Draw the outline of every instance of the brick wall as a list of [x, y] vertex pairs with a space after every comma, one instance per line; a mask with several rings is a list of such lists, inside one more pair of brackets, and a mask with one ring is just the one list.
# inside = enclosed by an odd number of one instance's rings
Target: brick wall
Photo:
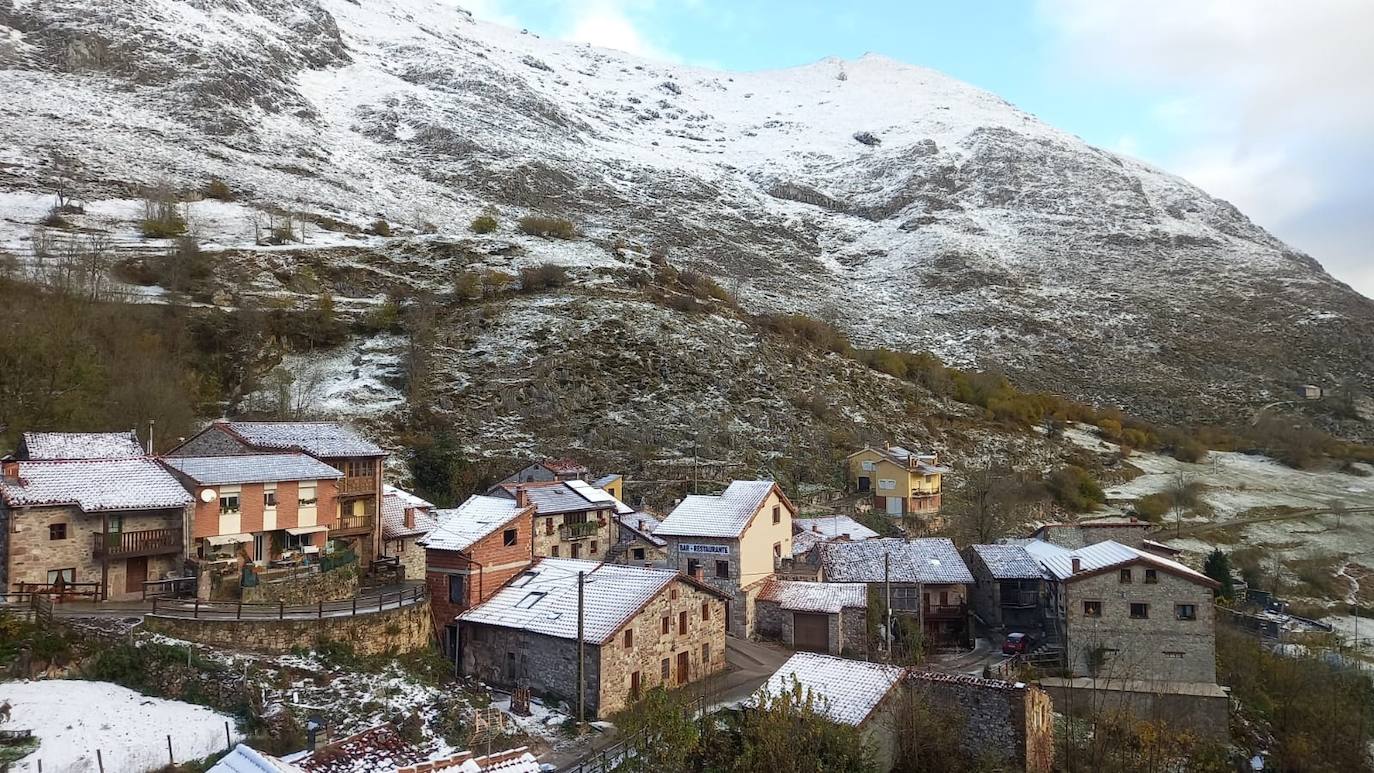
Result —
[[[662, 684], [662, 660], [669, 659], [669, 686], [676, 686], [678, 653], [688, 652], [688, 682], [694, 682], [725, 669], [725, 648], [724, 601], [680, 579], [670, 584], [637, 615], [611, 637], [601, 649], [599, 700], [603, 715], [617, 711], [625, 706], [630, 692], [632, 673], [639, 671], [641, 691]], [[631, 648], [623, 646], [626, 629], [633, 631]], [[680, 630], [679, 623], [684, 612], [688, 624], [685, 636]], [[662, 634], [662, 619], [669, 618], [669, 633]], [[708, 646], [707, 658], [703, 660], [703, 645]], [[702, 606], [707, 608], [707, 616], [703, 619]]]
[[[1062, 585], [1066, 600], [1067, 632], [1066, 652], [1071, 671], [1078, 676], [1096, 675], [1118, 679], [1145, 679], [1215, 683], [1215, 642], [1213, 598], [1210, 588], [1160, 570], [1156, 574], [1158, 581], [1152, 584], [1144, 582], [1145, 564], [1131, 566], [1132, 583], [1121, 583], [1117, 570], [1071, 580]], [[1193, 604], [1196, 620], [1177, 620], [1175, 604]], [[1148, 619], [1131, 619], [1131, 603], [1148, 603]], [[1084, 601], [1100, 602], [1101, 618], [1087, 617], [1084, 612]]]
[[280, 654], [299, 648], [312, 649], [323, 640], [348, 643], [360, 654], [408, 653], [425, 649], [432, 645], [433, 633], [428, 602], [422, 601], [412, 606], [350, 616], [300, 620], [193, 620], [149, 615], [145, 617], [145, 628], [171, 637], [228, 649]]
[[[478, 541], [465, 552], [431, 549], [425, 550], [425, 581], [428, 586], [433, 607], [436, 627], [441, 631], [462, 611], [483, 601], [514, 576], [527, 568], [531, 561], [530, 533], [528, 516], [517, 516], [502, 528]], [[449, 602], [449, 576], [464, 576], [465, 588], [463, 601], [458, 603]], [[513, 545], [505, 545], [505, 532], [508, 528], [516, 530], [516, 539]]]

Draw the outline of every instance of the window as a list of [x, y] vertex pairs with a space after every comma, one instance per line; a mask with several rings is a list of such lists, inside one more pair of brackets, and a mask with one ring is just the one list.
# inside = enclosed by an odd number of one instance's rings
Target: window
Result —
[[49, 524], [49, 540], [65, 540], [67, 537], [67, 524], [64, 523]]
[[485, 638], [486, 629], [481, 626], [473, 626], [470, 630], [470, 641], [475, 642], [482, 642]]
[[1102, 601], [1083, 601], [1083, 616], [1087, 618], [1102, 618]]
[[1132, 570], [1129, 568], [1124, 568], [1119, 571], [1119, 582], [1122, 584], [1128, 584], [1132, 583]]
[[546, 521], [546, 535], [552, 535], [554, 532], [554, 522], [552, 518], [548, 518]]
[[449, 602], [456, 604], [465, 604], [466, 599], [465, 592], [465, 576], [459, 575], [449, 575], [448, 580], [448, 584]]
[[703, 666], [710, 663], [710, 643], [708, 642], [702, 644], [701, 651], [701, 657]]
[[671, 621], [670, 617], [665, 615], [661, 619], [661, 634], [664, 635], [670, 633]]
[[919, 609], [917, 590], [915, 586], [906, 585], [908, 586], [895, 586], [891, 588], [892, 608], [913, 611]]
[[503, 545], [507, 547], [515, 546], [517, 543], [518, 533], [518, 529], [506, 529], [503, 533]]
[[631, 696], [636, 699], [640, 698], [641, 686], [641, 672], [636, 671], [631, 673], [630, 682], [631, 685], [630, 690]]
[[687, 564], [687, 574], [690, 576], [696, 576], [701, 569], [701, 564], [699, 560], [695, 559], [688, 559]]
[[633, 560], [641, 561], [645, 559], [645, 549], [641, 548], [634, 548], [631, 552]]
[[678, 588], [674, 587], [670, 589], [670, 600], [677, 600], [679, 596], [679, 592]]
[[530, 609], [540, 602], [548, 594], [544, 591], [531, 591], [514, 605], [518, 609]]
[[895, 479], [878, 479], [878, 488], [881, 490], [892, 490], [896, 488], [896, 483]]
[[64, 568], [66, 569], [49, 570], [47, 573], [47, 581], [49, 585], [61, 582], [67, 584], [75, 582], [75, 568]]
[[240, 501], [238, 493], [221, 495], [220, 500], [220, 510], [221, 514], [236, 513], [240, 511]]
[[1144, 572], [1144, 582], [1147, 584], [1156, 584], [1158, 580], [1157, 570], [1147, 568]]
[[1176, 619], [1182, 621], [1191, 621], [1196, 620], [1196, 606], [1192, 604], [1176, 604], [1175, 609]]
[[625, 629], [623, 636], [623, 646], [625, 649], [629, 649], [633, 647], [633, 629]]
[[1184, 652], [1178, 651], [1164, 651], [1163, 654], [1166, 658], [1173, 659], [1183, 659], [1185, 654]]
[[313, 485], [302, 485], [299, 489], [299, 497], [298, 502], [300, 507], [314, 507], [317, 503], [317, 498], [316, 487]]
[[729, 561], [725, 560], [718, 560], [716, 563], [716, 577], [720, 579], [730, 579], [730, 568]]
[[873, 471], [877, 468], [875, 462], [871, 461], [861, 461], [861, 469], [865, 471]]
[[679, 612], [678, 625], [678, 636], [686, 636], [688, 632], [688, 615], [686, 611]]
[[313, 541], [313, 533], [309, 533], [297, 535], [292, 535], [288, 533], [285, 540], [285, 546], [288, 548], [298, 548], [311, 545]]
[[780, 524], [781, 520], [781, 509], [780, 505], [774, 505], [772, 509], [772, 524]]
[[558, 545], [553, 545], [551, 548], [551, 557], [559, 557], [560, 553], [560, 549]]
[[1150, 606], [1146, 603], [1135, 602], [1130, 604], [1130, 619], [1148, 619], [1149, 615], [1148, 610]]
[[701, 606], [701, 617], [703, 621], [710, 621], [710, 609], [709, 602], [703, 602]]
[[667, 683], [670, 677], [670, 659], [666, 658], [661, 660], [661, 678], [664, 683]]
[[594, 555], [598, 553], [599, 549], [598, 540], [590, 540], [590, 553]]
[[579, 558], [581, 551], [581, 543], [575, 542], [571, 544], [571, 558]]
[[780, 558], [782, 554], [782, 542], [777, 542], [773, 544], [773, 556], [776, 558]]
[[264, 508], [275, 508], [277, 505], [277, 495], [275, 489], [273, 489], [264, 491]]

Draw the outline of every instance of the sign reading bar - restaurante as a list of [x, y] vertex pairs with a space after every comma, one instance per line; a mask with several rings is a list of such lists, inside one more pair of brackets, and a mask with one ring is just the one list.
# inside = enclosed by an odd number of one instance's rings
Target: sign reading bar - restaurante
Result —
[[680, 543], [678, 547], [679, 552], [684, 553], [714, 554], [721, 555], [729, 555], [729, 545], [706, 544]]

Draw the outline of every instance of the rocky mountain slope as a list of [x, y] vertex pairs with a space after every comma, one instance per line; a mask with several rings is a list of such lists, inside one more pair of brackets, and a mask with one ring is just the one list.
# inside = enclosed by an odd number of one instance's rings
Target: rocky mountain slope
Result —
[[[832, 320], [863, 344], [932, 351], [953, 363], [1005, 370], [1023, 387], [1053, 391], [1167, 420], [1231, 419], [1285, 395], [1296, 383], [1374, 383], [1374, 305], [1246, 219], [1237, 209], [1158, 169], [1090, 146], [987, 93], [931, 71], [872, 56], [771, 72], [735, 74], [661, 64], [478, 22], [450, 3], [431, 0], [76, 0], [60, 3], [0, 0], [0, 59], [7, 95], [0, 107], [0, 247], [21, 256], [60, 178], [69, 178], [92, 212], [128, 224], [137, 190], [163, 180], [190, 191], [222, 178], [240, 203], [192, 205], [208, 245], [244, 251], [242, 275], [224, 289], [289, 295], [291, 288], [270, 280], [273, 249], [256, 247], [247, 218], [267, 209], [307, 212], [362, 226], [380, 217], [421, 242], [452, 242], [484, 210], [498, 213], [505, 242], [530, 261], [552, 261], [587, 270], [624, 268], [648, 249], [713, 276], [752, 311], [797, 311]], [[584, 236], [566, 244], [506, 234], [513, 219], [532, 211], [569, 217]], [[392, 270], [395, 285], [443, 285], [448, 276], [423, 254]], [[482, 366], [468, 350], [449, 360], [453, 368]], [[510, 324], [533, 324], [532, 310], [511, 310]], [[384, 239], [349, 241], [356, 249], [385, 250]]]

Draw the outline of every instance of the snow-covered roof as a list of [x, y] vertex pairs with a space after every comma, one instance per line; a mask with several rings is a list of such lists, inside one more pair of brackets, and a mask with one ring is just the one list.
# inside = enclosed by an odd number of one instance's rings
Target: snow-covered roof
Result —
[[603, 476], [594, 481], [594, 485], [599, 488], [603, 488], [624, 477], [620, 474], [612, 473]]
[[305, 453], [283, 453], [279, 454], [242, 454], [218, 456], [165, 457], [161, 460], [164, 465], [179, 472], [200, 485], [218, 485], [264, 483], [286, 481], [332, 480], [344, 477], [340, 471]]
[[[533, 633], [563, 638], [577, 638], [577, 574], [584, 571], [584, 634], [588, 642], [600, 644], [612, 637], [619, 628], [674, 581], [692, 582], [689, 578], [674, 571], [563, 558], [542, 558], [527, 570], [514, 578], [484, 602], [457, 616], [461, 621], [520, 629]], [[704, 584], [691, 583], [709, 592], [718, 593]]]
[[353, 457], [384, 456], [388, 452], [367, 440], [346, 425], [336, 422], [251, 422], [237, 421], [225, 423], [225, 427], [252, 445], [261, 448], [303, 451], [317, 457]]
[[[1033, 539], [1018, 542], [1024, 549], [1037, 560], [1048, 574], [1058, 580], [1067, 580], [1077, 575], [1081, 576], [1095, 574], [1116, 567], [1139, 562], [1147, 563], [1190, 580], [1211, 586], [1217, 585], [1211, 578], [1176, 561], [1109, 540], [1075, 549], [1069, 549], [1046, 541]], [[1079, 573], [1073, 571], [1074, 558], [1079, 561]]]
[[514, 500], [501, 497], [474, 494], [456, 508], [432, 510], [431, 515], [436, 524], [418, 543], [426, 547], [442, 550], [465, 550], [478, 541], [506, 525], [528, 509], [517, 506]]
[[994, 579], [1040, 579], [1042, 575], [1041, 564], [1022, 545], [990, 544], [988, 545], [973, 545], [972, 549], [980, 558], [986, 566]]
[[140, 457], [146, 455], [133, 431], [120, 432], [79, 433], [71, 432], [25, 432], [22, 436], [23, 451], [20, 457], [33, 460], [109, 459]]
[[826, 538], [843, 537], [852, 540], [864, 540], [879, 537], [878, 533], [846, 515], [836, 515], [817, 518], [798, 518], [793, 520], [794, 531], [811, 532], [819, 534]]
[[937, 464], [938, 456], [933, 452], [915, 452], [897, 445], [881, 448], [868, 446], [848, 456], [851, 457], [869, 450], [884, 456], [893, 463], [927, 475], [949, 473], [953, 469]]
[[32, 461], [18, 462], [18, 481], [0, 480], [0, 495], [8, 507], [58, 506], [74, 505], [86, 512], [179, 508], [191, 503], [193, 498], [180, 483], [152, 458], [137, 458], [102, 460]]
[[449, 773], [538, 773], [541, 769], [540, 764], [526, 746], [516, 748], [481, 756], [474, 756], [472, 752], [467, 751], [448, 757], [431, 760], [421, 765], [397, 768], [395, 773], [423, 773], [445, 771]]
[[622, 525], [631, 530], [653, 544], [660, 546], [666, 545], [666, 541], [653, 534], [662, 522], [658, 517], [650, 513], [642, 511], [634, 511], [627, 514], [617, 515], [617, 519]]
[[867, 584], [857, 583], [808, 582], [771, 579], [759, 593], [758, 600], [777, 602], [783, 610], [823, 613], [838, 613], [845, 607], [867, 608]]
[[818, 544], [825, 540], [822, 536], [814, 532], [806, 531], [793, 534], [792, 542], [792, 554], [795, 558], [811, 550]]
[[207, 773], [303, 773], [303, 769], [273, 756], [258, 751], [244, 744], [238, 744], [233, 750], [219, 760]]
[[772, 480], [748, 481], [735, 480], [719, 495], [689, 495], [672, 511], [655, 532], [659, 537], [676, 536], [733, 538], [741, 535], [776, 485]]
[[555, 474], [566, 475], [585, 474], [590, 471], [587, 466], [576, 460], [569, 457], [554, 459], [546, 459], [541, 464]]
[[634, 512], [633, 508], [625, 504], [613, 495], [596, 485], [590, 484], [581, 480], [572, 480], [566, 482], [567, 487], [571, 488], [590, 502], [605, 504], [613, 506], [619, 515], [627, 515]]
[[[603, 491], [589, 486], [581, 481], [540, 481], [523, 483], [500, 483], [487, 493], [514, 499], [522, 490], [530, 504], [534, 505], [538, 515], [583, 512], [613, 507], [618, 500]], [[591, 490], [606, 496], [592, 499]], [[585, 488], [581, 489], [573, 487], [571, 483], [581, 483]]]
[[890, 579], [895, 582], [944, 583], [973, 583], [974, 579], [951, 540], [947, 538], [922, 538], [916, 539], [879, 538], [855, 542], [838, 541], [821, 543], [818, 548], [821, 552], [825, 580], [835, 582], [880, 582], [884, 580], [884, 555], [890, 556]]
[[787, 660], [769, 679], [760, 691], [776, 696], [795, 689], [814, 695], [821, 710], [837, 723], [858, 726], [868, 718], [879, 704], [905, 676], [905, 669], [895, 666], [841, 658], [816, 653], [798, 652]]
[[[382, 522], [382, 531], [383, 539], [390, 540], [427, 533], [437, 525], [437, 520], [429, 512], [434, 509], [434, 505], [410, 493], [390, 485], [385, 485], [383, 489]], [[405, 511], [410, 508], [414, 514], [413, 526], [407, 526], [405, 522]]]

